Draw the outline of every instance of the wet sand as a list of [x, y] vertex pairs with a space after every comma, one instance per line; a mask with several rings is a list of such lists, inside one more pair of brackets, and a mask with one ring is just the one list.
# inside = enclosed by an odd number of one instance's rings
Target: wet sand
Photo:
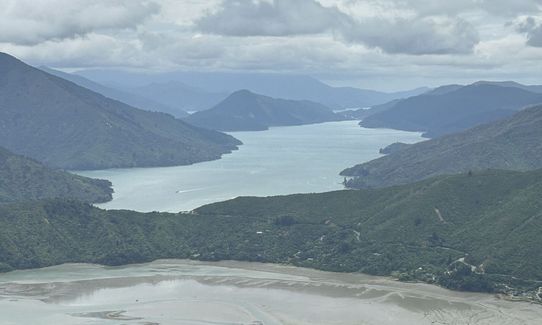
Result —
[[241, 324], [246, 325], [365, 324], [539, 324], [542, 317], [542, 306], [528, 303], [501, 300], [492, 295], [456, 292], [425, 284], [401, 283], [389, 278], [363, 275], [326, 272], [287, 266], [254, 263], [232, 262], [207, 263], [181, 260], [160, 260], [152, 263], [113, 268], [86, 264], [70, 264], [36, 270], [18, 271], [0, 275], [0, 324], [151, 324], [224, 325]]

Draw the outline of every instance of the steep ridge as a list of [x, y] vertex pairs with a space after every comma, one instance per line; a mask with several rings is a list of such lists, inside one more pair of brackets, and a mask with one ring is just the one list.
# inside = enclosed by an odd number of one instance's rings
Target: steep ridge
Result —
[[542, 94], [534, 92], [518, 87], [502, 86], [506, 84], [485, 83], [481, 82], [466, 86], [447, 86], [438, 88], [425, 94], [401, 100], [382, 106], [377, 106], [367, 112], [363, 112], [361, 126], [371, 128], [391, 128], [410, 131], [418, 131], [425, 132], [425, 136], [432, 138], [468, 129], [472, 127], [505, 118], [530, 105], [542, 103]]
[[102, 85], [92, 81], [79, 75], [68, 73], [42, 66], [38, 68], [45, 72], [66, 80], [70, 81], [80, 86], [100, 94], [104, 96], [121, 102], [136, 108], [154, 112], [162, 112], [170, 114], [176, 117], [184, 117], [189, 114], [179, 108], [172, 107], [146, 98], [140, 95], [131, 93]]
[[95, 169], [121, 167], [135, 167], [180, 165], [215, 159], [235, 149], [240, 142], [230, 136], [213, 131], [201, 129], [187, 124], [167, 114], [140, 110], [108, 98], [72, 83], [32, 67], [6, 54], [0, 54], [0, 145], [16, 153], [31, 157], [48, 165], [69, 169]]

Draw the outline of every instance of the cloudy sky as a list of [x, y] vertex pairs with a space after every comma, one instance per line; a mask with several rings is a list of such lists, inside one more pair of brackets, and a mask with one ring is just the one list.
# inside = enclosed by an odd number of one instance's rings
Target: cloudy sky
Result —
[[351, 85], [374, 89], [393, 90], [458, 82], [463, 83], [476, 80], [516, 80], [521, 82], [542, 84], [542, 0], [213, 0], [0, 0], [0, 50], [16, 56], [32, 64], [71, 69], [89, 68], [142, 69], [157, 71], [180, 70], [205, 71], [267, 71], [313, 75], [336, 85]]

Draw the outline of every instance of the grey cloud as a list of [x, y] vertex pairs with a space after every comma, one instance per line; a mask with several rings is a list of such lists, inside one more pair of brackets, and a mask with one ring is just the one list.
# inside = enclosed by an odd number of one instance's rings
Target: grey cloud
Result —
[[120, 29], [136, 27], [147, 18], [159, 11], [160, 7], [154, 2], [143, 0], [99, 0], [90, 2], [82, 0], [57, 0], [45, 1], [23, 0], [3, 0], [4, 7], [0, 13], [0, 42], [28, 45], [36, 44], [49, 40], [55, 40], [83, 36], [91, 32], [109, 29]]
[[[430, 15], [446, 13], [449, 14], [458, 14], [475, 10], [481, 10], [489, 13], [495, 15], [507, 17], [514, 17], [520, 14], [526, 14], [539, 11], [542, 4], [542, 0], [452, 0], [405, 0], [401, 1], [393, 1], [391, 6], [396, 6], [403, 9], [410, 9], [415, 11], [420, 15]], [[385, 0], [379, 0], [382, 2], [388, 2]]]
[[469, 53], [479, 41], [479, 36], [474, 27], [465, 21], [457, 18], [450, 18], [437, 20], [430, 18], [420, 18], [416, 17], [387, 20], [380, 18], [366, 18], [359, 21], [343, 12], [336, 7], [325, 7], [315, 0], [300, 0], [248, 1], [224, 0], [221, 9], [196, 21], [196, 28], [203, 32], [229, 36], [285, 36], [331, 32], [340, 39], [355, 43], [359, 43], [372, 47], [377, 47], [388, 53], [421, 54], [436, 54]]
[[529, 38], [527, 42], [528, 45], [535, 47], [542, 47], [542, 25], [539, 25], [539, 26], [532, 30], [529, 34]]
[[518, 32], [527, 34], [527, 45], [535, 47], [542, 47], [542, 22], [537, 20], [533, 17], [528, 17], [518, 24], [516, 28]]
[[496, 14], [504, 16], [514, 16], [520, 14], [524, 14], [537, 12], [541, 10], [542, 0], [482, 0], [478, 3], [483, 9], [490, 13]]
[[366, 20], [357, 24], [352, 25], [352, 28], [342, 33], [347, 41], [359, 41], [371, 47], [377, 47], [388, 53], [400, 53], [420, 55], [425, 54], [455, 54], [470, 53], [475, 45], [479, 43], [480, 39], [478, 33], [474, 27], [467, 22], [460, 19], [453, 19], [449, 18], [443, 19], [423, 18], [425, 19], [405, 19], [401, 18], [390, 22], [382, 19], [378, 19]]
[[235, 36], [280, 36], [321, 33], [334, 27], [339, 21], [348, 17], [335, 8], [324, 7], [319, 3], [312, 0], [276, 0], [272, 2], [264, 1], [249, 1], [225, 0], [222, 4], [221, 9], [216, 13], [208, 15], [196, 21], [197, 28], [204, 32]]

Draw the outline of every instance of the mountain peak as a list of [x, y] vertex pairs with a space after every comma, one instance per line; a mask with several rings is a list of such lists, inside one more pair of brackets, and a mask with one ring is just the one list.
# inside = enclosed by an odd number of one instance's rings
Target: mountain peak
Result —
[[229, 97], [237, 97], [258, 96], [265, 96], [263, 95], [259, 95], [247, 89], [241, 89], [232, 93]]
[[198, 112], [186, 118], [188, 122], [199, 126], [211, 129], [225, 131], [243, 131], [264, 130], [274, 126], [283, 126], [308, 124], [339, 120], [342, 118], [335, 114], [326, 106], [316, 103], [308, 101], [279, 99], [257, 94], [245, 89], [241, 89], [233, 93], [224, 100], [212, 108], [208, 110]]

